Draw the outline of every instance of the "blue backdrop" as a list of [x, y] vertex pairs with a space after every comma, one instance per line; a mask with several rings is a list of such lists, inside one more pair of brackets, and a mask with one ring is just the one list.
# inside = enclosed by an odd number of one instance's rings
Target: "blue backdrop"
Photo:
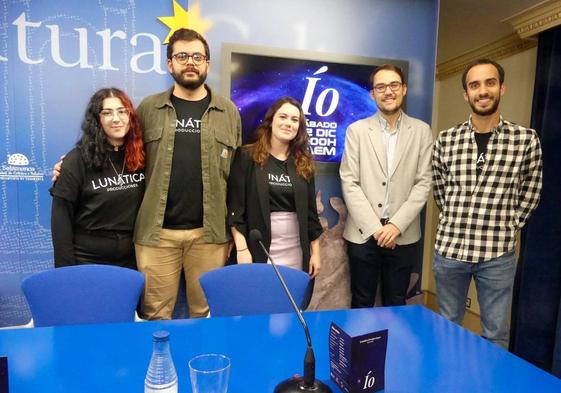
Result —
[[25, 1], [3, 1], [0, 11], [0, 194], [0, 326], [27, 322], [29, 314], [18, 288], [22, 275], [52, 267], [52, 247], [50, 237], [50, 174], [53, 163], [74, 145], [80, 133], [80, 124], [87, 101], [95, 90], [110, 85], [124, 89], [137, 105], [145, 95], [167, 88], [172, 82], [164, 65], [165, 48], [162, 44], [171, 29], [166, 25], [190, 27], [200, 31], [209, 41], [211, 49], [211, 67], [208, 83], [218, 91], [220, 85], [220, 49], [224, 42], [271, 46], [280, 48], [318, 51], [346, 55], [403, 59], [409, 63], [408, 113], [430, 123], [434, 79], [438, 0], [287, 0], [280, 2], [253, 0], [224, 1], [220, 0], [181, 1], [165, 0], [101, 0], [93, 2], [73, 0]]
[[561, 68], [561, 26], [539, 33], [535, 84], [531, 126], [538, 132], [543, 152], [543, 186], [540, 203], [522, 234], [521, 249], [513, 300], [513, 313], [511, 335], [511, 352], [561, 378], [561, 241], [561, 223], [559, 219], [561, 212], [559, 201], [561, 194], [561, 179], [558, 174], [561, 167], [561, 159], [559, 152], [561, 145], [561, 131], [559, 127], [561, 120], [561, 76], [559, 72]]

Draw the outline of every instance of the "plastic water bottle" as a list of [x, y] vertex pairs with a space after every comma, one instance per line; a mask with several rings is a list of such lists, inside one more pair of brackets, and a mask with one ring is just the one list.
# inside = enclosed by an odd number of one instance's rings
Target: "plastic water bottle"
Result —
[[170, 349], [170, 334], [166, 331], [158, 331], [153, 334], [153, 352], [145, 379], [144, 390], [145, 393], [178, 393], [178, 380]]

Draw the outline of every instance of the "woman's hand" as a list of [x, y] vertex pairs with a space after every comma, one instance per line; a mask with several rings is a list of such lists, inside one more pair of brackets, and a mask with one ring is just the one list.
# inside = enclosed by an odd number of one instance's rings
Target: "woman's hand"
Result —
[[316, 277], [319, 274], [321, 266], [321, 262], [319, 252], [312, 254], [309, 261], [309, 274], [312, 279]]
[[248, 249], [249, 248], [245, 248], [240, 251], [237, 251], [237, 263], [240, 264], [247, 263], [251, 263], [253, 262], [251, 253], [250, 252]]

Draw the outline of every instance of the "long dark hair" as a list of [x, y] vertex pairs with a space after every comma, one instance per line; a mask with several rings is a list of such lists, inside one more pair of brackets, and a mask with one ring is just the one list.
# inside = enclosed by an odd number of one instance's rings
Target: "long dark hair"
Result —
[[309, 181], [312, 177], [314, 172], [314, 165], [308, 142], [308, 135], [306, 129], [306, 119], [300, 103], [292, 97], [282, 97], [271, 105], [267, 111], [262, 122], [257, 128], [255, 142], [246, 147], [249, 151], [252, 157], [253, 161], [262, 166], [266, 163], [270, 150], [271, 146], [272, 124], [275, 113], [286, 103], [295, 106], [300, 112], [298, 133], [295, 138], [289, 142], [289, 155], [294, 159], [297, 174]]
[[108, 142], [100, 120], [100, 114], [104, 99], [111, 97], [119, 98], [123, 105], [129, 112], [129, 129], [124, 142], [126, 167], [128, 171], [133, 172], [143, 168], [145, 163], [145, 156], [143, 145], [142, 134], [139, 119], [130, 99], [123, 91], [113, 87], [100, 89], [90, 98], [81, 127], [83, 132], [81, 137], [76, 146], [80, 151], [84, 160], [86, 167], [97, 170], [101, 169], [105, 165], [107, 165], [108, 149]]

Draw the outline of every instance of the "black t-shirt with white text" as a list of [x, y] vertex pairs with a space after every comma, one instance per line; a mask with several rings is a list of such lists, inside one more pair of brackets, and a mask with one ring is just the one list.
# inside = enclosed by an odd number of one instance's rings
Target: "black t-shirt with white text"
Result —
[[475, 132], [475, 138], [478, 150], [477, 160], [476, 165], [476, 171], [478, 176], [481, 174], [485, 163], [487, 160], [487, 146], [491, 136], [493, 132], [481, 133]]
[[144, 193], [144, 173], [140, 170], [134, 173], [129, 172], [124, 165], [125, 150], [109, 151], [109, 160], [100, 171], [86, 168], [79, 148], [74, 148], [66, 156], [63, 162], [60, 176], [50, 191], [52, 195], [70, 202], [74, 205], [74, 230], [94, 231], [99, 230], [129, 232], [133, 231], [137, 213]]
[[201, 158], [201, 120], [210, 102], [210, 93], [204, 99], [197, 101], [188, 101], [172, 95], [171, 100], [177, 115], [173, 157], [167, 201], [163, 227], [174, 229], [191, 229], [203, 227], [203, 192]]
[[291, 179], [288, 174], [287, 166], [287, 162], [278, 159], [271, 155], [270, 154], [266, 164], [266, 171], [268, 176], [270, 203], [270, 212], [295, 212], [295, 208], [294, 193]]

